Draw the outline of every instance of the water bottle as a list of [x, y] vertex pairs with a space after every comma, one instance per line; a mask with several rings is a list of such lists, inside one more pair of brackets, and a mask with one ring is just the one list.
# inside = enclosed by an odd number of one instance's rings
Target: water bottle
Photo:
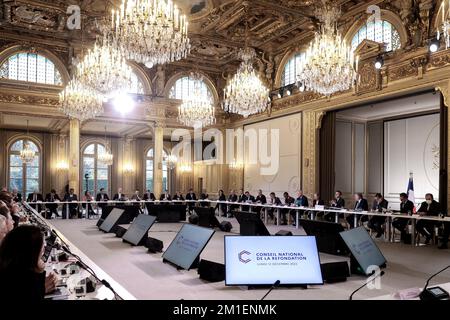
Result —
[[54, 265], [55, 264], [59, 263], [59, 260], [56, 248], [53, 248], [51, 251], [51, 261]]

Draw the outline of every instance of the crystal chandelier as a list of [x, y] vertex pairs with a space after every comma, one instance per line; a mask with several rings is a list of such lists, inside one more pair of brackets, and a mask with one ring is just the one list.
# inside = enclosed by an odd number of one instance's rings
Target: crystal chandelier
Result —
[[[33, 151], [30, 147], [28, 142], [24, 140], [24, 144], [22, 149], [20, 152], [20, 157], [22, 161], [23, 162], [28, 164], [32, 162], [34, 162], [33, 161], [35, 157], [35, 151]], [[29, 120], [27, 120], [27, 137], [29, 134]]]
[[297, 76], [297, 80], [308, 90], [312, 90], [323, 95], [328, 96], [336, 92], [343, 91], [350, 89], [353, 85], [356, 75], [353, 65], [353, 54], [350, 47], [346, 44], [339, 31], [336, 24], [340, 11], [334, 6], [324, 4], [323, 10], [319, 16], [322, 23], [320, 29], [316, 34], [314, 38], [306, 52], [305, 57], [300, 66], [300, 72]]
[[105, 35], [101, 39], [97, 41], [92, 49], [89, 49], [87, 53], [76, 66], [75, 77], [83, 84], [105, 95], [110, 95], [115, 91], [119, 89], [131, 87], [132, 80], [132, 70], [127, 64], [125, 57], [118, 48], [117, 44], [113, 37], [109, 35]]
[[113, 164], [113, 155], [110, 151], [109, 145], [106, 136], [106, 125], [105, 127], [105, 140], [104, 138], [105, 144], [105, 151], [97, 154], [97, 159], [99, 163], [109, 166]]
[[176, 167], [177, 161], [177, 157], [175, 155], [169, 154], [166, 159], [168, 168], [172, 170]]
[[224, 111], [239, 114], [245, 117], [257, 113], [262, 112], [267, 108], [269, 95], [269, 90], [263, 83], [257, 75], [253, 67], [252, 62], [256, 54], [254, 49], [247, 47], [239, 52], [239, 58], [243, 60], [237, 72], [228, 83], [224, 90], [224, 96], [223, 107]]
[[186, 126], [197, 127], [204, 127], [215, 123], [215, 108], [211, 94], [204, 85], [203, 78], [199, 73], [192, 73], [188, 78], [192, 80], [193, 86], [186, 98], [183, 98], [183, 102], [178, 108], [178, 121]]
[[142, 63], [148, 66], [158, 64], [162, 64], [179, 60], [186, 57], [189, 53], [190, 49], [190, 43], [187, 35], [188, 23], [186, 18], [171, 0], [123, 0], [119, 10], [112, 10], [112, 28], [118, 40], [119, 45], [127, 59]]
[[[444, 39], [446, 49], [450, 48], [450, 0], [448, 0], [447, 13], [446, 10], [445, 1], [443, 1], [441, 5], [442, 19], [442, 23], [441, 27], [442, 31], [442, 35]], [[439, 40], [441, 36], [441, 32], [438, 27], [437, 34], [437, 39]]]
[[93, 118], [103, 112], [102, 96], [98, 92], [91, 88], [84, 85], [76, 79], [72, 79], [68, 84], [64, 90], [59, 94], [60, 110], [65, 114], [71, 118], [74, 118], [82, 121]]

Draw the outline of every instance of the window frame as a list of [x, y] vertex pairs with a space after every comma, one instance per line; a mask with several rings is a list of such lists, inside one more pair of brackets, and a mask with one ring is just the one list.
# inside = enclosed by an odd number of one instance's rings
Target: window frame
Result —
[[[104, 170], [106, 168], [99, 168], [98, 157], [99, 153], [98, 146], [102, 146], [106, 150], [107, 150], [106, 146], [104, 142], [94, 141], [90, 141], [82, 148], [81, 155], [81, 166], [80, 185], [80, 189], [83, 195], [85, 191], [85, 185], [86, 181], [84, 177], [85, 171], [85, 158], [93, 159], [94, 163], [93, 168], [88, 169], [93, 169], [94, 173], [93, 182], [93, 189], [87, 191], [90, 191], [92, 196], [96, 196], [99, 191], [98, 176], [98, 170], [100, 169]], [[107, 174], [107, 186], [106, 190], [109, 195], [111, 188], [111, 171], [110, 166], [106, 166]], [[94, 144], [94, 154], [86, 154], [86, 149]]]
[[[400, 32], [395, 26], [392, 22], [386, 19], [381, 19], [382, 28], [381, 30], [382, 38], [384, 41], [385, 31], [386, 25], [389, 25], [391, 36], [390, 34], [391, 39], [390, 43], [384, 42], [385, 41], [380, 42], [375, 40], [376, 34], [376, 22], [374, 21], [368, 22], [366, 21], [360, 25], [358, 27], [353, 33], [349, 40], [349, 46], [353, 52], [359, 45], [365, 39], [377, 42], [386, 45], [386, 51], [389, 52], [395, 51], [401, 49], [402, 45], [402, 41]], [[374, 30], [373, 31], [374, 37], [373, 35], [374, 40], [367, 38], [367, 30], [369, 23], [373, 25]], [[393, 36], [395, 32], [398, 38], [398, 42], [396, 47], [394, 48]], [[365, 36], [361, 38], [359, 34], [364, 29], [365, 31]], [[388, 45], [392, 47], [388, 51]], [[357, 38], [357, 41], [354, 39]]]
[[[154, 173], [155, 169], [154, 154], [154, 146], [148, 148], [144, 155], [144, 191], [149, 190], [154, 191]], [[169, 180], [170, 170], [168, 166], [167, 159], [169, 153], [164, 149], [163, 149], [162, 174], [163, 179], [162, 186], [162, 191], [164, 192], [170, 189], [169, 183], [170, 179]], [[152, 161], [152, 165], [151, 169], [152, 175], [152, 187], [148, 188], [147, 184], [148, 178], [147, 174], [148, 170], [147, 161]], [[152, 156], [148, 156], [150, 152], [152, 152]], [[155, 195], [156, 198], [160, 195]], [[164, 181], [164, 177], [167, 179]], [[164, 176], [164, 171], [166, 173]]]

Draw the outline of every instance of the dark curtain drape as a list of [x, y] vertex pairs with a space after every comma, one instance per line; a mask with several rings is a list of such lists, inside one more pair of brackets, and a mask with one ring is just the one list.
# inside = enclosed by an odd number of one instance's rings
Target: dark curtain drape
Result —
[[444, 104], [442, 93], [440, 93], [440, 160], [439, 183], [439, 201], [441, 205], [443, 210], [447, 211], [447, 204], [448, 194], [447, 190], [448, 186], [447, 170], [448, 168], [448, 155], [447, 157], [448, 149], [448, 112], [447, 108]]
[[323, 118], [319, 138], [319, 192], [325, 203], [334, 197], [334, 181], [335, 173], [334, 175], [335, 155], [335, 131], [336, 113], [332, 111], [326, 113]]

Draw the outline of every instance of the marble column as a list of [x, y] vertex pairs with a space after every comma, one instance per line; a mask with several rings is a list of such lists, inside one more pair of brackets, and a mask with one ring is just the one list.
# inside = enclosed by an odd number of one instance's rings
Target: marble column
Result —
[[162, 161], [163, 159], [163, 139], [164, 127], [163, 123], [157, 122], [154, 129], [154, 159], [153, 163], [154, 167], [153, 174], [153, 190], [155, 197], [159, 197], [163, 191]]
[[70, 126], [69, 137], [69, 187], [74, 189], [76, 193], [80, 194], [80, 133], [80, 121], [76, 119], [71, 119], [69, 126]]

